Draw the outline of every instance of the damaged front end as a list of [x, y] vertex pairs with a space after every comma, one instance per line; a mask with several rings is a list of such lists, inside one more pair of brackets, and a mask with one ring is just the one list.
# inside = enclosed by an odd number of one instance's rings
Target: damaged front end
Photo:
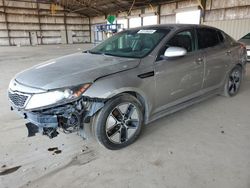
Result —
[[82, 96], [81, 98], [75, 101], [66, 104], [58, 105], [44, 109], [33, 111], [29, 111], [21, 110], [17, 108], [12, 105], [11, 109], [16, 111], [20, 114], [26, 119], [30, 122], [26, 124], [28, 131], [28, 136], [33, 136], [39, 132], [46, 135], [50, 138], [56, 137], [59, 133], [61, 131], [67, 134], [75, 132], [78, 132], [81, 137], [87, 138], [84, 128], [85, 123], [89, 123], [91, 117], [99, 110], [104, 106], [105, 99], [92, 98]]

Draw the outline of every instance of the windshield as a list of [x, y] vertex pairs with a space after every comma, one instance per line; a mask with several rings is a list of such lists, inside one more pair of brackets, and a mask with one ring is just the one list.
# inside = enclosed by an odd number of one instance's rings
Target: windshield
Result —
[[242, 38], [243, 39], [250, 39], [250, 33], [249, 33]]
[[121, 32], [106, 40], [88, 52], [90, 53], [99, 54], [103, 54], [122, 57], [141, 58], [145, 56], [152, 51], [165, 35], [169, 33], [170, 29], [140, 29], [136, 30], [130, 30], [122, 32]]

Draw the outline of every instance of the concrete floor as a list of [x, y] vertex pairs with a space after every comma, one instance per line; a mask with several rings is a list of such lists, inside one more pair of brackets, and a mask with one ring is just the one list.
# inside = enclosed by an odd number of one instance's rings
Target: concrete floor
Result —
[[[145, 127], [141, 136], [134, 144], [122, 150], [116, 151], [108, 151], [94, 142], [84, 141], [74, 134], [68, 135], [61, 134], [56, 138], [51, 140], [44, 136], [39, 136], [28, 138], [24, 120], [14, 113], [10, 111], [6, 96], [6, 92], [10, 79], [18, 72], [33, 65], [52, 58], [79, 51], [89, 46], [77, 45], [62, 46], [16, 47], [0, 47], [0, 119], [1, 123], [0, 130], [0, 172], [12, 167], [21, 166], [18, 170], [8, 174], [0, 176], [0, 188], [31, 187], [77, 187], [122, 187], [149, 188], [156, 187], [179, 188], [250, 188], [250, 182], [250, 69], [239, 94], [233, 98], [226, 98], [218, 96], [161, 119]], [[57, 147], [62, 151], [59, 155], [47, 150], [51, 147]]]

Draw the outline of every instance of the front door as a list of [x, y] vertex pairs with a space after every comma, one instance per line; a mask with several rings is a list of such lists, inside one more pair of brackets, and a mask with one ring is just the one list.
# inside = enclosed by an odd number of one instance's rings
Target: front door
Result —
[[159, 60], [155, 62], [155, 69], [156, 77], [155, 75], [156, 83], [156, 100], [157, 108], [155, 112], [158, 112], [166, 108], [181, 102], [198, 94], [201, 89], [202, 83], [203, 82], [204, 66], [203, 56], [200, 52], [196, 52], [195, 38], [194, 29], [188, 29], [190, 30], [185, 30], [178, 33], [167, 42], [164, 47], [161, 51], [159, 55], [163, 55], [165, 51], [169, 46], [182, 47], [186, 49], [187, 53], [185, 56], [176, 58], [168, 59], [164, 58]]

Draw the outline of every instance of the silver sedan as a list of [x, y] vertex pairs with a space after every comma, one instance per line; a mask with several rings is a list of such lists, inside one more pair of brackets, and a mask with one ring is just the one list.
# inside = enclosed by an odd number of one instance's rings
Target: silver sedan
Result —
[[245, 70], [247, 53], [245, 46], [235, 41], [221, 30], [205, 26], [191, 25], [164, 25], [150, 26], [132, 29], [121, 32], [108, 39], [91, 50], [51, 60], [33, 67], [18, 74], [13, 78], [9, 86], [8, 93], [11, 109], [16, 111], [30, 122], [26, 124], [30, 137], [39, 132], [52, 138], [56, 136], [61, 129], [64, 133], [78, 132], [84, 138], [94, 134], [99, 143], [109, 149], [120, 149], [134, 142], [139, 135], [143, 126], [161, 117], [179, 110], [205, 99], [213, 95], [221, 94], [228, 97], [234, 96], [238, 93]]

